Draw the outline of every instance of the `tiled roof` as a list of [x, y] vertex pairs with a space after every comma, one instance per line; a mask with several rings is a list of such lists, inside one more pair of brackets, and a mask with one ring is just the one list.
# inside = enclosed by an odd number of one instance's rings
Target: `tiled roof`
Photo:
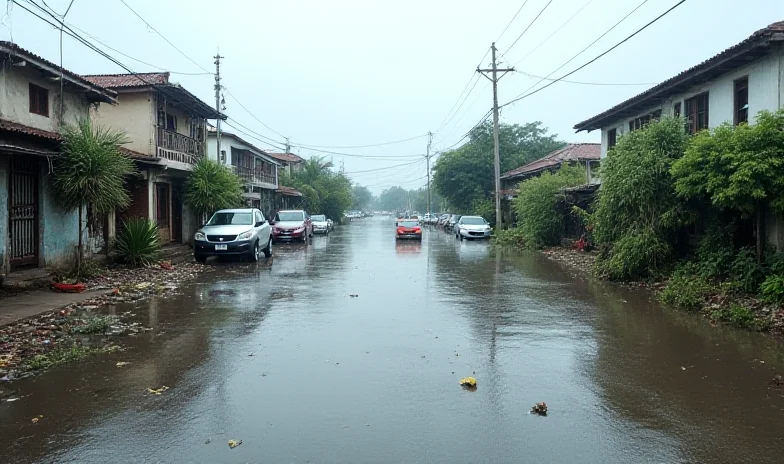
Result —
[[576, 161], [599, 160], [601, 156], [601, 144], [595, 143], [578, 143], [576, 144], [568, 144], [564, 147], [549, 154], [542, 158], [510, 171], [506, 172], [501, 175], [502, 179], [514, 178], [537, 172], [549, 167], [559, 165], [565, 161]]
[[170, 74], [167, 72], [158, 72], [154, 73], [118, 74], [90, 75], [82, 76], [87, 80], [97, 85], [110, 89], [136, 87], [142, 87], [152, 85], [165, 85], [169, 83], [169, 78]]
[[4, 41], [0, 41], [0, 56], [5, 55], [18, 58], [21, 61], [25, 61], [27, 66], [34, 67], [42, 71], [51, 77], [58, 77], [62, 73], [65, 82], [75, 85], [86, 91], [92, 101], [97, 101], [109, 103], [116, 103], [116, 93], [101, 86], [95, 84], [85, 79], [81, 76], [65, 69], [56, 64], [26, 50], [11, 42]]
[[784, 20], [772, 24], [767, 27], [757, 31], [745, 40], [657, 85], [593, 117], [575, 125], [574, 129], [578, 131], [598, 129], [620, 118], [623, 112], [638, 113], [645, 110], [644, 106], [649, 106], [676, 93], [684, 91], [693, 86], [726, 73], [731, 69], [747, 65], [750, 57], [754, 58], [755, 54], [762, 55], [769, 52], [769, 46], [771, 42], [784, 42]]
[[293, 196], [297, 196], [301, 197], [302, 195], [300, 192], [293, 188], [284, 186], [278, 186], [277, 190], [276, 191], [284, 195]]
[[304, 161], [304, 158], [292, 153], [268, 153], [268, 155], [276, 159], [287, 162], [299, 163]]
[[17, 123], [4, 119], [0, 119], [0, 130], [20, 133], [35, 136], [52, 140], [60, 140], [61, 136], [57, 133], [39, 129]]

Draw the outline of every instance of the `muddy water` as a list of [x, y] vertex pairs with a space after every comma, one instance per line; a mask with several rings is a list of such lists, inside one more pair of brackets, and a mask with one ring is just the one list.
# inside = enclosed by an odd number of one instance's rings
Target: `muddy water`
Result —
[[[212, 263], [220, 268], [172, 297], [160, 298], [133, 309], [141, 320], [155, 330], [128, 341], [129, 349], [12, 384], [17, 401], [0, 403], [0, 462], [359, 462], [483, 462], [778, 463], [784, 461], [784, 391], [769, 383], [775, 373], [784, 371], [782, 349], [773, 340], [753, 334], [712, 327], [692, 316], [660, 308], [643, 293], [594, 283], [536, 255], [494, 252], [483, 242], [460, 242], [443, 232], [426, 231], [423, 243], [394, 243], [392, 221], [377, 219], [347, 224], [329, 237], [316, 237], [311, 245], [278, 246], [271, 264]], [[478, 378], [478, 391], [463, 391], [457, 381], [468, 374]], [[527, 414], [536, 401], [547, 401], [550, 413], [546, 418]], [[160, 396], [145, 394], [146, 387], [171, 387]], [[231, 438], [244, 441], [234, 450], [226, 445]], [[116, 368], [118, 360], [132, 363]]]

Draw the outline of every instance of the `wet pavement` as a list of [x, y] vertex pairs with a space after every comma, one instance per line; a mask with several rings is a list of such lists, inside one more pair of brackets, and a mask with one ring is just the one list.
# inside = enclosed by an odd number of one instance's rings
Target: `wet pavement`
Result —
[[[340, 227], [331, 236], [314, 238], [311, 245], [277, 245], [274, 260], [258, 263], [210, 263], [219, 269], [182, 288], [177, 294], [112, 309], [117, 312], [131, 310], [153, 330], [125, 340], [129, 350], [99, 356], [8, 385], [16, 402], [0, 401], [0, 462], [173, 462], [376, 463], [386, 462], [779, 463], [784, 460], [784, 389], [770, 382], [776, 373], [784, 373], [783, 347], [770, 337], [711, 326], [699, 317], [659, 307], [645, 293], [591, 281], [537, 254], [496, 251], [483, 242], [461, 242], [438, 230], [426, 230], [423, 242], [395, 243], [391, 219], [372, 218]], [[462, 390], [458, 381], [467, 375], [477, 378], [477, 391]], [[550, 406], [547, 418], [528, 414], [539, 400]], [[146, 390], [162, 386], [170, 387], [158, 396]], [[232, 450], [227, 443], [233, 439], [243, 443]]]

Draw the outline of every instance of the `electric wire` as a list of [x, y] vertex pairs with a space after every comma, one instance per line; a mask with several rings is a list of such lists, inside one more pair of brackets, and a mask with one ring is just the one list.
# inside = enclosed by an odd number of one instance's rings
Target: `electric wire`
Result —
[[[601, 86], [642, 86], [657, 85], [658, 82], [629, 83], [616, 83], [594, 82], [576, 81], [561, 79], [561, 82], [584, 85]], [[531, 78], [540, 79], [551, 81], [556, 80], [556, 79], [549, 78], [541, 76], [534, 75], [526, 72], [517, 70], [516, 72]]]
[[549, 0], [527, 27], [523, 31], [507, 49], [502, 54], [508, 53], [523, 36], [533, 25], [550, 5], [553, 0]]
[[507, 25], [503, 30], [496, 40], [498, 43], [504, 34], [509, 28], [519, 14], [522, 10], [529, 0], [525, 0], [515, 14], [511, 19]]
[[566, 26], [573, 19], [589, 5], [594, 0], [589, 0], [568, 19], [558, 28], [524, 56], [519, 60], [511, 66], [514, 67], [537, 50], [547, 42], [551, 38]]

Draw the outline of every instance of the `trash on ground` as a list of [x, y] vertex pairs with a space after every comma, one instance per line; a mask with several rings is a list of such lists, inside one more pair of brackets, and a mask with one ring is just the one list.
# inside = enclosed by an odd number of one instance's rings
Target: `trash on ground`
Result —
[[38, 415], [40, 416], [34, 417], [31, 420], [32, 423], [37, 423], [41, 420], [40, 419], [44, 417], [43, 415]]
[[228, 443], [229, 447], [233, 449], [234, 448], [242, 444], [242, 440], [236, 441], [238, 440], [229, 440]]
[[70, 284], [58, 282], [52, 282], [51, 285], [52, 288], [57, 291], [69, 293], [81, 293], [86, 289], [86, 285], [83, 283]]
[[19, 398], [9, 398], [4, 401], [8, 402], [13, 402], [19, 400]]
[[172, 270], [173, 268], [171, 261], [162, 261], [159, 263], [161, 268], [165, 270]]
[[116, 365], [118, 367], [122, 367], [130, 364], [132, 363], [128, 362], [120, 361], [121, 362], [117, 362]]
[[540, 402], [535, 404], [532, 408], [531, 413], [536, 414], [543, 416], [547, 416], [547, 406], [545, 402]]
[[475, 378], [470, 376], [464, 378], [460, 380], [460, 385], [468, 387], [473, 387], [474, 389], [477, 385], [477, 382]]
[[781, 374], [775, 374], [772, 380], [773, 384], [774, 382], [777, 386], [781, 386], [784, 385], [784, 379]]
[[147, 387], [147, 391], [150, 393], [156, 395], [160, 395], [164, 392], [169, 389], [169, 387], [164, 385], [156, 389]]

